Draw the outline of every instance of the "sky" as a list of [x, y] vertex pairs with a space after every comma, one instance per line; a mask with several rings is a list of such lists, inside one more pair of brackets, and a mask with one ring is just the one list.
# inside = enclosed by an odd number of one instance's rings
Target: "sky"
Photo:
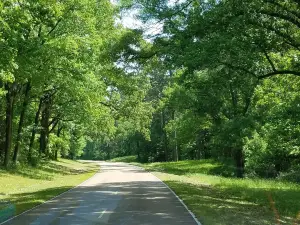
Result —
[[[141, 28], [143, 24], [142, 23], [142, 22], [138, 20], [135, 16], [138, 12], [135, 10], [130, 11], [132, 12], [123, 13], [121, 16], [121, 21], [117, 21], [117, 22], [121, 22], [123, 25], [123, 26], [131, 29], [136, 28]], [[118, 0], [110, 0], [112, 4], [116, 5], [118, 4]]]
[[[158, 23], [154, 21], [153, 22], [149, 22], [146, 24], [145, 24], [137, 18], [138, 10], [136, 9], [125, 13], [124, 11], [121, 16], [121, 20], [116, 22], [122, 23], [121, 24], [125, 27], [131, 29], [143, 29], [144, 31], [145, 40], [146, 39], [151, 39], [151, 36], [154, 36], [162, 32], [163, 26], [163, 24], [162, 23]], [[117, 4], [117, 0], [112, 0], [110, 1], [114, 4]], [[173, 2], [173, 1], [174, 0], [170, 1]]]
[[[151, 43], [155, 36], [162, 33], [163, 29], [163, 21], [159, 22], [155, 21], [150, 21], [145, 24], [137, 18], [138, 12], [137, 8], [132, 10], [125, 13], [125, 12], [122, 13], [121, 18], [117, 23], [121, 23], [124, 27], [131, 29], [140, 29], [144, 30], [144, 38]], [[168, 2], [168, 6], [171, 7], [175, 5], [176, 4], [180, 4], [186, 2], [186, 0], [169, 0]], [[113, 4], [117, 5], [119, 0], [110, 0]]]

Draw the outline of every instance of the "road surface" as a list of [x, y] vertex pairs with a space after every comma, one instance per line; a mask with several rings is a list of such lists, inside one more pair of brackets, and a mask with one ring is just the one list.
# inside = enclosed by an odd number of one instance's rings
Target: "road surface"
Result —
[[137, 167], [123, 163], [118, 163], [100, 162], [101, 167], [101, 171], [84, 183], [68, 192], [63, 194], [52, 200], [3, 224], [5, 225], [198, 225], [187, 210], [167, 187], [153, 175]]

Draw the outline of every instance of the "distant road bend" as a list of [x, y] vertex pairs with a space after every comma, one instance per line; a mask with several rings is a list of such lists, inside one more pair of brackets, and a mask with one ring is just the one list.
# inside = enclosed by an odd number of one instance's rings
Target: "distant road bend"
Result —
[[100, 162], [101, 167], [101, 171], [81, 185], [36, 208], [21, 215], [3, 224], [6, 225], [105, 225], [197, 225], [197, 223], [187, 210], [170, 190], [159, 180], [153, 175], [137, 167], [122, 163], [118, 163]]

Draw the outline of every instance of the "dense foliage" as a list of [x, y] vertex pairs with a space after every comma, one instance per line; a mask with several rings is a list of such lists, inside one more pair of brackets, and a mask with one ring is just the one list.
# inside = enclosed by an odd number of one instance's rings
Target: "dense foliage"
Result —
[[[188, 0], [181, 1], [153, 0], [122, 0], [117, 6], [105, 0], [36, 1], [30, 0], [17, 1], [8, 0], [0, 2], [0, 33], [1, 61], [0, 94], [1, 158], [6, 166], [17, 161], [36, 163], [42, 157], [55, 158], [59, 155], [72, 158], [82, 155], [87, 159], [108, 159], [113, 157], [136, 154], [139, 161], [176, 161], [182, 159], [197, 159], [208, 158], [232, 160], [235, 164], [237, 177], [247, 176], [282, 177], [299, 180], [300, 146], [299, 139], [300, 127], [298, 116], [300, 109], [299, 79], [300, 73], [300, 5], [298, 0]], [[138, 29], [124, 29], [116, 19], [121, 12], [133, 12], [146, 25]]]
[[[241, 0], [179, 1], [131, 0], [133, 1], [122, 1], [124, 11], [134, 9], [139, 19], [145, 23], [147, 28], [156, 28], [155, 34], [144, 31], [144, 36], [148, 41], [148, 45], [135, 44], [135, 48], [124, 56], [124, 62], [139, 65], [147, 73], [151, 86], [144, 101], [151, 103], [154, 109], [149, 138], [145, 138], [140, 132], [121, 132], [119, 137], [111, 142], [110, 152], [118, 156], [129, 154], [137, 154], [140, 161], [166, 161], [182, 159], [196, 159], [205, 158], [226, 159], [231, 158], [235, 163], [237, 176], [255, 176], [276, 177], [280, 175], [298, 180], [296, 175], [299, 170], [300, 157], [299, 144], [299, 116], [300, 48], [300, 6], [297, 0]], [[127, 128], [131, 126], [128, 120]]]
[[[111, 138], [115, 133], [116, 120], [123, 120], [133, 118], [142, 111], [145, 104], [141, 101], [148, 81], [142, 79], [142, 75], [137, 77], [134, 72], [121, 69], [116, 64], [128, 44], [124, 39], [136, 36], [135, 32], [123, 28], [115, 19], [119, 9], [108, 0], [71, 0], [65, 1], [5, 0], [0, 3], [0, 97], [0, 159], [5, 167], [18, 162], [36, 165], [41, 158], [56, 159], [59, 155], [74, 159], [81, 155], [86, 144], [92, 140], [107, 139]], [[150, 110], [139, 117], [143, 120], [135, 130], [143, 132], [149, 120]], [[134, 113], [130, 110], [135, 107], [139, 108]]]

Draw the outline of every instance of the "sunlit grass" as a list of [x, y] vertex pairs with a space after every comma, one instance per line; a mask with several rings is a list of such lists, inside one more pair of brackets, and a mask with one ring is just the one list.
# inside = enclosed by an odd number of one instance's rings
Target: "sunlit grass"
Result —
[[58, 160], [60, 161], [50, 161], [42, 163], [39, 167], [35, 168], [29, 167], [19, 167], [13, 170], [7, 171], [0, 169], [0, 200], [8, 200], [16, 205], [17, 214], [22, 212], [44, 202], [61, 193], [79, 184], [93, 175], [99, 169], [98, 165], [91, 163], [85, 163], [63, 159]]
[[275, 207], [280, 217], [280, 224], [300, 224], [295, 219], [300, 210], [300, 184], [285, 182], [275, 180], [257, 179], [240, 179], [232, 177], [234, 174], [234, 168], [230, 166], [211, 160], [202, 160], [200, 161], [186, 161], [161, 163], [139, 164], [147, 170], [151, 171], [157, 176], [165, 182], [178, 194], [204, 225], [217, 224], [215, 225], [244, 224], [267, 224], [269, 225], [278, 224], [268, 196], [269, 194], [275, 203]]

